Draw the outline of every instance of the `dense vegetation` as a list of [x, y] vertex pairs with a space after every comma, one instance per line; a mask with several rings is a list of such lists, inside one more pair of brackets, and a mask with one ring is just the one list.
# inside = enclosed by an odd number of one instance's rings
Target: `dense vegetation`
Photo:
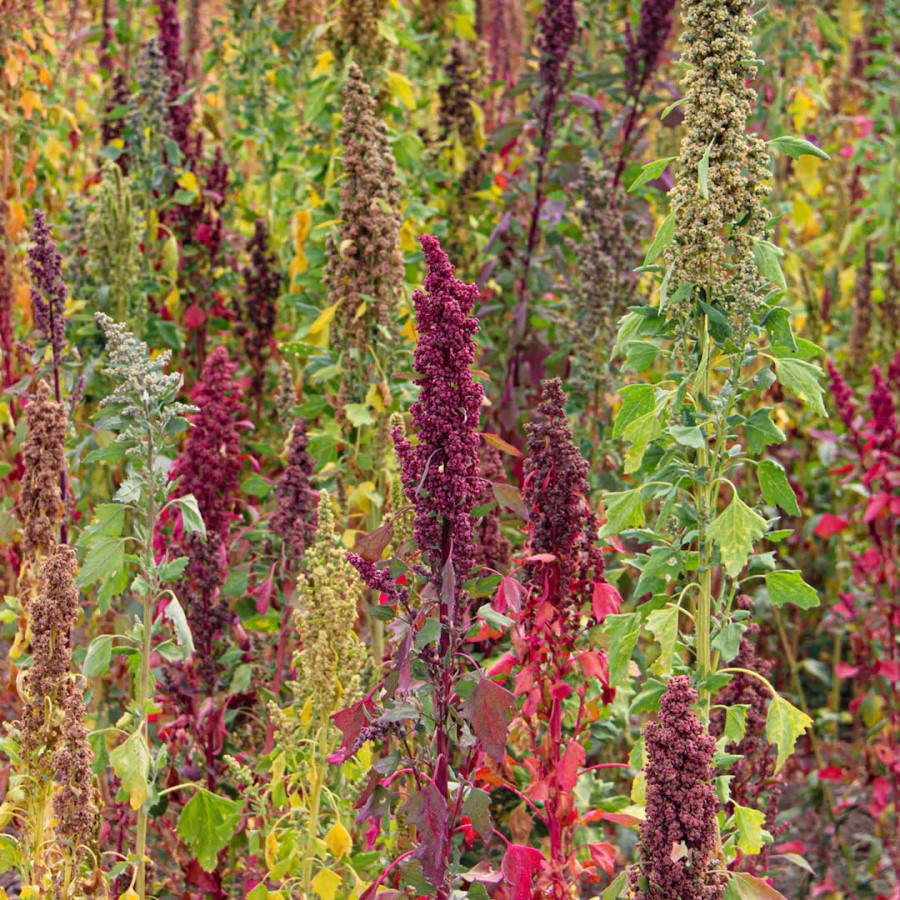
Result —
[[0, 640], [6, 661], [0, 692], [0, 899], [339, 898], [730, 900], [900, 898], [900, 265], [898, 257], [899, 9], [889, 0], [680, 0], [184, 0], [0, 1], [0, 555]]

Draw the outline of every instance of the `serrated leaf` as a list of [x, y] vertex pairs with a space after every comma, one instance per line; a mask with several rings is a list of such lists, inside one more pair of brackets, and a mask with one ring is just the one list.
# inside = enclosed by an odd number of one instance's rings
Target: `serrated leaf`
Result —
[[639, 616], [634, 613], [607, 615], [601, 631], [609, 637], [608, 661], [610, 686], [614, 687], [623, 681], [628, 673], [631, 656], [640, 634], [641, 625]]
[[463, 702], [461, 714], [469, 723], [484, 752], [495, 761], [502, 763], [505, 757], [507, 729], [515, 707], [515, 699], [512, 693], [489, 679], [479, 674], [473, 693]]
[[765, 824], [765, 814], [756, 809], [744, 807], [735, 804], [734, 809], [735, 826], [737, 830], [737, 847], [744, 854], [751, 856], [757, 855], [761, 851], [763, 844], [762, 830]]
[[767, 446], [782, 443], [786, 440], [784, 433], [772, 421], [769, 407], [755, 411], [743, 424], [744, 432], [750, 449], [757, 454], [761, 453]]
[[109, 753], [110, 764], [121, 782], [122, 789], [128, 796], [131, 808], [138, 811], [149, 796], [150, 754], [141, 734], [136, 733], [131, 735], [121, 744]]
[[792, 352], [797, 352], [798, 348], [796, 339], [793, 333], [790, 314], [786, 308], [778, 306], [768, 311], [762, 323], [768, 334], [773, 345], [778, 345]]
[[628, 426], [655, 410], [654, 389], [652, 385], [642, 384], [624, 386], [619, 392], [623, 403], [616, 414], [611, 437], [617, 438], [621, 437]]
[[813, 724], [811, 718], [800, 710], [793, 706], [781, 696], [776, 694], [771, 700], [766, 721], [766, 736], [769, 742], [775, 746], [777, 755], [774, 774], [778, 773], [794, 750], [797, 741]]
[[207, 535], [205, 526], [197, 504], [197, 501], [193, 494], [189, 494], [172, 501], [181, 509], [183, 530], [188, 534], [193, 533], [199, 533], [204, 539]]
[[650, 264], [663, 253], [666, 248], [670, 245], [674, 237], [676, 220], [674, 212], [672, 212], [666, 218], [660, 226], [644, 258], [643, 265], [646, 266]]
[[738, 743], [743, 740], [746, 732], [746, 726], [747, 714], [749, 709], [748, 705], [739, 704], [727, 707], [725, 711], [725, 720], [724, 733], [728, 743]]
[[799, 570], [773, 572], [766, 574], [765, 579], [766, 587], [772, 602], [776, 607], [780, 608], [789, 603], [803, 609], [811, 609], [819, 606], [820, 602], [819, 596], [815, 589], [804, 581]]
[[630, 444], [625, 455], [624, 474], [631, 474], [639, 470], [643, 461], [643, 458], [650, 443], [661, 434], [661, 427], [659, 418], [655, 410], [630, 423], [623, 431], [622, 439]]
[[89, 646], [83, 665], [83, 674], [88, 678], [105, 674], [109, 669], [111, 663], [113, 639], [111, 635], [100, 635], [93, 640]]
[[767, 142], [767, 146], [773, 149], [783, 152], [793, 159], [798, 159], [800, 156], [807, 155], [819, 158], [825, 160], [829, 160], [830, 156], [823, 150], [817, 146], [806, 140], [795, 136], [782, 136], [774, 139]]
[[626, 529], [632, 527], [639, 528], [644, 526], [645, 522], [644, 505], [640, 487], [620, 492], [611, 492], [604, 495], [603, 500], [607, 517], [607, 521], [600, 530], [599, 537], [605, 538], [617, 535]]
[[678, 444], [695, 449], [702, 449], [707, 443], [707, 438], [699, 426], [670, 426], [669, 431]]
[[172, 597], [165, 609], [165, 617], [171, 621], [175, 630], [177, 643], [181, 651], [183, 660], [188, 660], [195, 650], [191, 632], [183, 609], [178, 600]]
[[668, 606], [662, 609], [651, 611], [647, 617], [647, 628], [653, 634], [654, 638], [660, 646], [660, 655], [650, 668], [654, 675], [667, 676], [672, 670], [678, 635], [679, 608], [672, 606]]
[[767, 502], [780, 508], [790, 515], [800, 515], [800, 509], [795, 494], [788, 481], [784, 468], [778, 463], [772, 460], [765, 460], [759, 464], [757, 471], [758, 481], [763, 495]]
[[328, 831], [325, 836], [325, 842], [328, 849], [332, 856], [336, 859], [340, 859], [350, 853], [353, 846], [353, 842], [349, 833], [341, 823], [337, 820]]
[[639, 175], [626, 191], [630, 194], [649, 182], [659, 178], [664, 172], [668, 166], [676, 157], [669, 157], [652, 162], [643, 166]]
[[822, 371], [819, 367], [804, 361], [796, 359], [777, 358], [775, 362], [776, 372], [780, 383], [786, 388], [811, 406], [820, 415], [826, 418], [827, 414], [823, 401], [823, 392], [819, 382]]
[[120, 571], [124, 565], [125, 557], [125, 538], [99, 535], [91, 540], [87, 553], [76, 582], [77, 587], [86, 587], [98, 581], [109, 578]]
[[752, 247], [752, 254], [758, 270], [765, 278], [774, 284], [781, 290], [787, 290], [787, 285], [780, 264], [780, 258], [784, 255], [782, 250], [770, 242], [763, 240], [756, 240]]
[[753, 551], [753, 544], [765, 534], [766, 521], [742, 501], [738, 495], [734, 494], [728, 507], [711, 522], [707, 530], [707, 536], [719, 547], [721, 560], [727, 574], [733, 578], [737, 577]]
[[217, 862], [217, 855], [231, 841], [240, 822], [244, 806], [241, 801], [224, 798], [198, 787], [193, 795], [184, 806], [178, 821], [177, 832], [191, 850], [203, 870], [207, 872], [215, 871]]

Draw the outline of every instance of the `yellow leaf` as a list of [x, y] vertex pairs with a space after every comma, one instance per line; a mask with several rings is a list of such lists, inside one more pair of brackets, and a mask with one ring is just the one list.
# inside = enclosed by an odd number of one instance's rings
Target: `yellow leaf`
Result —
[[365, 313], [367, 309], [367, 301], [361, 302], [354, 315], [353, 320], [356, 321], [362, 317]]
[[335, 58], [331, 51], [326, 50], [316, 56], [316, 64], [310, 74], [310, 78], [315, 78], [331, 71], [333, 62]]
[[366, 741], [362, 746], [357, 753], [356, 758], [364, 771], [368, 771], [371, 765], [372, 757], [372, 742]]
[[37, 45], [33, 35], [30, 29], [26, 27], [27, 28], [22, 28], [21, 33], [23, 39], [25, 43], [32, 51], [36, 49]]
[[326, 845], [329, 851], [336, 859], [340, 859], [351, 852], [353, 844], [352, 839], [349, 833], [338, 820], [329, 830], [326, 834], [325, 839]]
[[337, 308], [337, 303], [323, 310], [309, 328], [308, 335], [314, 335], [319, 333], [328, 327], [334, 318]]
[[275, 867], [277, 854], [279, 847], [277, 835], [274, 830], [267, 835], [265, 843], [265, 858], [267, 866], [270, 871]]
[[50, 86], [53, 81], [52, 75], [50, 73], [44, 66], [39, 66], [38, 71], [38, 76], [40, 84], [45, 87]]
[[238, 55], [237, 50], [232, 45], [229, 39], [226, 38], [223, 45], [223, 61], [227, 64], [231, 63]]
[[801, 87], [792, 99], [788, 107], [788, 111], [793, 117], [794, 129], [798, 132], [803, 132], [807, 122], [815, 119], [817, 111], [814, 98]]
[[178, 185], [188, 191], [195, 192], [199, 192], [199, 187], [196, 175], [192, 172], [188, 171], [188, 172], [183, 173], [177, 181]]
[[20, 202], [14, 198], [9, 201], [9, 217], [7, 223], [7, 235], [9, 239], [14, 241], [24, 228], [26, 220], [24, 208]]
[[463, 14], [459, 14], [455, 17], [454, 26], [457, 35], [465, 40], [473, 42], [477, 40], [477, 35], [473, 26], [472, 18]]
[[791, 221], [794, 228], [806, 238], [810, 238], [815, 236], [820, 233], [820, 227], [813, 208], [801, 197], [796, 197], [793, 202], [791, 213]]
[[303, 706], [300, 714], [301, 724], [305, 726], [309, 725], [312, 717], [312, 712], [313, 698], [311, 695], [306, 701]]
[[48, 34], [42, 34], [42, 43], [45, 50], [50, 56], [55, 57], [57, 54], [57, 50], [55, 40]]
[[372, 407], [378, 412], [385, 412], [385, 405], [383, 401], [381, 392], [378, 385], [372, 384], [368, 390], [365, 399], [365, 404]]
[[18, 56], [12, 54], [8, 56], [4, 65], [4, 72], [7, 82], [10, 87], [15, 87], [18, 82], [22, 69], [22, 63]]
[[401, 249], [407, 252], [414, 252], [419, 249], [416, 239], [416, 233], [412, 220], [406, 219], [401, 227], [400, 240], [400, 245]]
[[164, 302], [166, 308], [170, 315], [174, 319], [179, 308], [180, 294], [177, 286], [174, 286], [169, 292]]
[[466, 169], [466, 155], [465, 150], [458, 135], [456, 135], [454, 141], [452, 151], [453, 168], [455, 173], [459, 175], [463, 174]]
[[337, 891], [340, 886], [342, 881], [341, 877], [330, 869], [322, 869], [313, 879], [311, 884], [313, 888], [323, 900], [334, 900]]
[[121, 895], [122, 900], [140, 900], [140, 896], [134, 888], [129, 887], [129, 888], [125, 893]]
[[387, 73], [393, 98], [410, 110], [414, 110], [416, 106], [411, 83], [405, 76], [398, 72], [392, 71], [388, 71]]
[[43, 109], [39, 96], [33, 91], [28, 89], [23, 91], [19, 99], [19, 104], [23, 112], [23, 116], [26, 121], [30, 120], [32, 115], [35, 110], [41, 111]]
[[813, 200], [822, 192], [823, 185], [818, 173], [824, 161], [810, 155], [804, 155], [793, 163], [793, 170], [806, 195]]
[[51, 134], [47, 139], [44, 148], [44, 155], [54, 170], [59, 170], [65, 150], [65, 148], [61, 141], [55, 135]]
[[158, 235], [158, 215], [155, 209], [151, 209], [149, 215], [149, 242], [152, 246], [157, 241]]

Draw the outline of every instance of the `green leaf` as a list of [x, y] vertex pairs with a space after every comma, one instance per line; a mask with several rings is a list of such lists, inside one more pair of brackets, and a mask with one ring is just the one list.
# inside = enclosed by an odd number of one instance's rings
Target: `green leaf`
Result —
[[615, 686], [622, 682], [627, 676], [632, 653], [639, 637], [641, 629], [640, 619], [638, 615], [634, 613], [608, 615], [604, 621], [602, 629], [609, 639], [608, 660], [610, 686]]
[[178, 579], [186, 568], [189, 562], [189, 557], [179, 557], [175, 559], [164, 563], [159, 566], [159, 576], [162, 583], [170, 583]]
[[118, 537], [110, 537], [99, 535], [92, 539], [85, 560], [75, 584], [79, 587], [85, 587], [103, 579], [107, 579], [121, 570], [124, 565], [125, 547], [125, 539]]
[[780, 608], [789, 603], [803, 609], [808, 609], [818, 607], [820, 603], [818, 592], [804, 581], [799, 570], [792, 570], [788, 571], [779, 571], [766, 574], [765, 579], [766, 587], [772, 602], [776, 607]]
[[605, 494], [603, 499], [607, 517], [607, 521], [600, 531], [599, 537], [605, 538], [617, 535], [626, 529], [632, 527], [641, 528], [645, 523], [644, 505], [640, 487], [621, 492], [612, 492]]
[[798, 352], [797, 342], [792, 330], [789, 311], [783, 307], [773, 307], [766, 315], [762, 323], [768, 334], [771, 342], [775, 345], [779, 345], [792, 352]]
[[636, 384], [622, 387], [619, 392], [622, 399], [622, 404], [615, 417], [612, 433], [612, 437], [617, 438], [621, 437], [627, 427], [646, 415], [655, 411], [654, 389], [652, 385], [646, 384]]
[[704, 200], [709, 200], [708, 177], [711, 151], [714, 141], [713, 139], [707, 146], [698, 167], [698, 185], [702, 196]]
[[19, 865], [20, 855], [18, 842], [12, 835], [4, 834], [0, 834], [0, 874], [4, 873], [14, 868]]
[[642, 167], [641, 173], [628, 189], [627, 192], [631, 193], [651, 181], [660, 177], [668, 166], [676, 157], [669, 157], [652, 162]]
[[647, 617], [647, 627], [660, 646], [660, 655], [650, 668], [653, 674], [663, 676], [671, 674], [678, 637], [678, 630], [679, 608], [672, 606], [668, 606], [662, 609], [651, 611]]
[[348, 403], [343, 408], [346, 415], [351, 425], [357, 428], [367, 425], [371, 425], [375, 424], [375, 418], [371, 410], [368, 405], [360, 403]]
[[728, 575], [734, 578], [738, 576], [753, 551], [754, 542], [764, 535], [766, 527], [766, 521], [742, 501], [735, 493], [729, 506], [710, 523], [706, 534], [719, 548], [722, 563]]
[[199, 533], [204, 539], [207, 535], [205, 525], [199, 510], [196, 499], [192, 493], [172, 501], [180, 508], [182, 515], [182, 522], [185, 533]]
[[800, 510], [794, 492], [789, 483], [784, 469], [780, 464], [772, 460], [765, 460], [757, 467], [757, 474], [760, 488], [767, 502], [780, 508], [790, 515], [800, 515]]
[[272, 490], [272, 486], [263, 476], [258, 473], [253, 473], [241, 482], [240, 488], [243, 493], [259, 498], [265, 498]]
[[121, 781], [122, 790], [127, 794], [131, 808], [138, 811], [149, 796], [149, 778], [151, 761], [149, 751], [140, 732], [131, 735], [121, 744], [109, 753], [110, 764]]
[[735, 658], [739, 652], [741, 639], [744, 632], [744, 627], [741, 623], [733, 622], [722, 628], [713, 640], [711, 645], [713, 650], [717, 650], [720, 653], [722, 662], [728, 662]]
[[776, 747], [777, 755], [774, 774], [778, 773], [794, 750], [797, 741], [807, 729], [811, 728], [813, 723], [810, 717], [792, 705], [778, 694], [771, 699], [766, 722], [766, 734], [768, 741]]
[[747, 705], [740, 704], [732, 706], [726, 708], [726, 714], [724, 732], [726, 739], [728, 743], [738, 743], [743, 740], [746, 732], [746, 726], [747, 714], [750, 707]]
[[801, 360], [777, 358], [775, 362], [776, 372], [779, 380], [783, 386], [807, 403], [821, 416], [828, 417], [823, 401], [823, 392], [819, 382], [822, 371], [819, 367]]
[[651, 441], [661, 434], [661, 429], [659, 417], [654, 411], [630, 423], [623, 431], [623, 440], [630, 444], [625, 456], [624, 474], [631, 474], [639, 470], [645, 453]]
[[193, 654], [195, 649], [190, 628], [183, 609], [177, 599], [172, 597], [166, 607], [164, 615], [172, 622], [176, 635], [176, 639], [182, 654], [182, 659], [186, 661]]
[[767, 146], [773, 149], [783, 152], [793, 159], [798, 159], [800, 156], [807, 155], [813, 156], [824, 160], [829, 160], [830, 156], [819, 147], [804, 139], [793, 136], [783, 136], [773, 139], [767, 142]]
[[87, 678], [105, 674], [109, 669], [111, 663], [113, 639], [111, 635], [100, 635], [91, 642], [84, 660], [83, 673]]
[[757, 240], [752, 247], [752, 253], [758, 270], [764, 277], [783, 291], [788, 288], [783, 274], [779, 260], [784, 255], [782, 250], [770, 242], [763, 240]]
[[620, 900], [627, 886], [627, 882], [628, 872], [622, 872], [603, 892], [601, 896], [601, 900]]
[[750, 448], [753, 453], [759, 454], [769, 445], [784, 443], [786, 439], [784, 433], [775, 425], [770, 416], [770, 408], [764, 408], [755, 411], [743, 424], [744, 432]]
[[648, 249], [642, 265], [647, 266], [660, 256], [671, 243], [674, 237], [676, 220], [674, 211], [665, 218]]
[[737, 847], [744, 854], [751, 856], [757, 855], [761, 851], [763, 844], [762, 830], [765, 824], [765, 814], [755, 809], [740, 806], [735, 803], [734, 810], [735, 826], [737, 830]]
[[185, 805], [179, 818], [177, 832], [191, 850], [201, 867], [207, 872], [213, 872], [216, 867], [218, 853], [227, 846], [233, 837], [240, 822], [244, 805], [241, 801], [224, 798], [198, 787], [195, 794]]
[[491, 485], [493, 494], [499, 505], [512, 511], [526, 522], [529, 518], [529, 513], [526, 505], [517, 486], [503, 482], [492, 482]]
[[678, 444], [696, 449], [702, 449], [707, 443], [707, 439], [702, 430], [699, 426], [670, 426], [669, 431]]
[[637, 373], [643, 372], [651, 366], [655, 361], [659, 353], [659, 347], [650, 341], [632, 341], [628, 347], [627, 356], [625, 367]]

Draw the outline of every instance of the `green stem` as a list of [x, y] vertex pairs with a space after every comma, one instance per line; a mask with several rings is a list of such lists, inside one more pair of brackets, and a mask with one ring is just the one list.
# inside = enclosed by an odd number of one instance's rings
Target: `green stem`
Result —
[[316, 840], [318, 836], [320, 806], [323, 783], [323, 767], [321, 763], [319, 749], [321, 738], [317, 738], [313, 761], [315, 770], [310, 801], [306, 851], [302, 869], [303, 896], [308, 896], [311, 889], [312, 869], [314, 858], [314, 849]]

